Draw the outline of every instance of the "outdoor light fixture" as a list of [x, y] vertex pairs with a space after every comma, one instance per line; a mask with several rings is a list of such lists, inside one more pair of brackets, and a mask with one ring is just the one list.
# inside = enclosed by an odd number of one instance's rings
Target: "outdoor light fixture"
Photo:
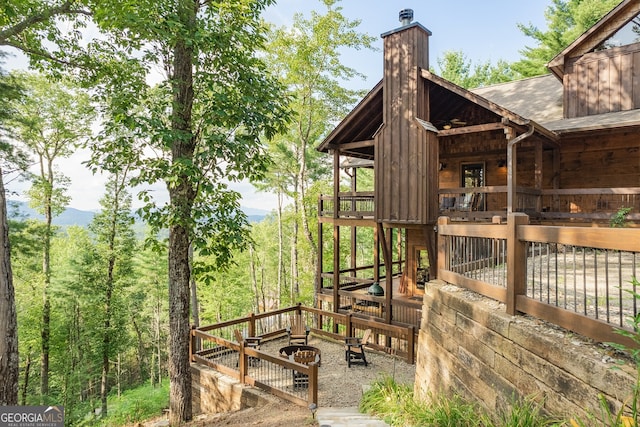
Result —
[[317, 405], [315, 403], [311, 403], [308, 407], [312, 414], [312, 418], [315, 419], [315, 415], [317, 410]]
[[500, 159], [499, 161], [498, 159], [497, 165], [500, 169], [501, 168], [506, 166], [506, 160], [502, 159]]
[[384, 296], [384, 289], [380, 286], [378, 282], [374, 282], [369, 288], [368, 290], [368, 294], [375, 296]]
[[452, 128], [452, 124], [449, 122], [448, 122], [443, 125], [443, 129], [448, 130]]
[[447, 165], [448, 164], [440, 162], [439, 165], [439, 170], [443, 170], [446, 169]]

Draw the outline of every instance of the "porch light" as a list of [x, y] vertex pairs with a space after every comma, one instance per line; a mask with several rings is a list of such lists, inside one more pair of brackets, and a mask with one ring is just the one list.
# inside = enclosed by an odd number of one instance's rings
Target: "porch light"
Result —
[[502, 159], [500, 159], [499, 161], [498, 159], [497, 165], [500, 169], [501, 168], [506, 166], [506, 160]]

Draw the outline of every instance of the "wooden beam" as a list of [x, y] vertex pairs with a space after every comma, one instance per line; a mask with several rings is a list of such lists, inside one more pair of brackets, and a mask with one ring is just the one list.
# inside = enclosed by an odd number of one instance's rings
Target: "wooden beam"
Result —
[[340, 144], [339, 145], [340, 150], [344, 151], [347, 150], [363, 148], [368, 147], [373, 147], [374, 145], [374, 141], [375, 140], [371, 139], [370, 140], [366, 140], [356, 141], [348, 143], [344, 143]]
[[476, 125], [454, 128], [446, 130], [441, 130], [437, 133], [439, 137], [444, 137], [460, 135], [497, 130], [503, 130], [506, 126], [501, 123], [488, 123], [486, 124]]

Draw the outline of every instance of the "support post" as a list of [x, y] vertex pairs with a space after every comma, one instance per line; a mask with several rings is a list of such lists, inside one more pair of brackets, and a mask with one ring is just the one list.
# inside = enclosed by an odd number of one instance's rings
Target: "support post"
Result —
[[440, 227], [450, 224], [450, 217], [440, 217], [438, 220], [438, 229], [436, 233], [437, 241], [437, 248], [438, 254], [437, 259], [436, 278], [441, 277], [441, 269], [443, 272], [446, 268], [446, 263], [448, 258], [447, 249], [448, 251], [446, 237], [440, 231]]
[[507, 217], [508, 234], [507, 235], [507, 259], [512, 267], [507, 269], [507, 292], [506, 311], [509, 315], [513, 315], [517, 314], [517, 296], [522, 295], [526, 293], [526, 260], [527, 250], [525, 242], [520, 241], [518, 234], [519, 226], [529, 224], [529, 216], [523, 213], [509, 213]]
[[308, 365], [309, 372], [308, 370], [308, 401], [309, 405], [314, 404], [317, 406], [318, 402], [318, 367], [316, 363], [312, 363]]

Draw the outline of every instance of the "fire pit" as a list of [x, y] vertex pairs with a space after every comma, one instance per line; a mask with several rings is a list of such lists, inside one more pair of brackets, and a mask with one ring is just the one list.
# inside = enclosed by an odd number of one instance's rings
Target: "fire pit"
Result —
[[315, 352], [316, 357], [316, 361], [319, 367], [321, 364], [321, 350], [318, 348], [306, 345], [291, 345], [280, 348], [279, 353], [281, 357], [289, 359], [292, 355], [298, 351], [304, 351], [306, 350]]

